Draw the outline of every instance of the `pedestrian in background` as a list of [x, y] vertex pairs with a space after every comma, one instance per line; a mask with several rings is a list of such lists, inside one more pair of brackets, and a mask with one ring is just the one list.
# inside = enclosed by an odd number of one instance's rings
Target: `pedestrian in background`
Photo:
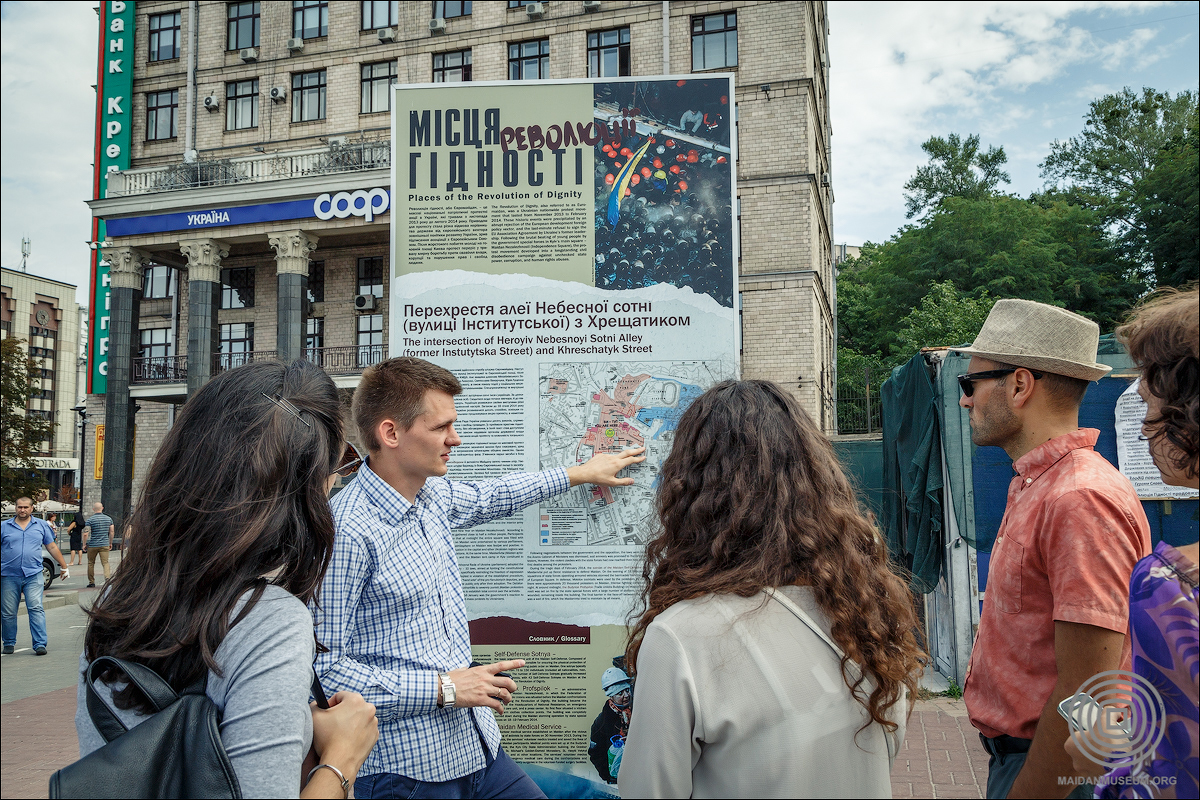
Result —
[[24, 595], [33, 648], [36, 655], [46, 655], [48, 646], [48, 641], [43, 604], [43, 562], [41, 551], [43, 545], [62, 567], [61, 578], [70, 578], [67, 565], [55, 541], [55, 534], [49, 523], [32, 517], [33, 501], [28, 497], [19, 497], [15, 502], [16, 516], [0, 523], [0, 612], [2, 616], [2, 645], [5, 656], [14, 653], [17, 631], [17, 619], [21, 594]]
[[[1005, 449], [1017, 474], [1009, 485], [1006, 508], [991, 555], [986, 595], [963, 691], [968, 714], [990, 756], [987, 789], [988, 798], [1064, 796], [1060, 777], [1076, 775], [1063, 748], [1069, 729], [1057, 706], [1097, 672], [1130, 668], [1130, 646], [1127, 639], [1129, 578], [1135, 564], [1150, 551], [1150, 526], [1131, 482], [1094, 449], [1100, 431], [1078, 427], [1079, 406], [1090, 383], [1112, 369], [1096, 361], [1099, 329], [1096, 323], [1062, 309], [1025, 300], [1005, 299], [996, 302], [972, 346], [954, 349], [971, 355], [968, 373], [959, 377], [962, 407], [968, 409], [973, 443]], [[1081, 782], [1067, 797], [1091, 796], [1092, 786]]]
[[[92, 607], [82, 655], [76, 721], [81, 757], [105, 745], [89, 714], [83, 675], [90, 661], [105, 655], [132, 661], [154, 670], [178, 692], [201, 681], [220, 712], [219, 735], [243, 797], [343, 797], [378, 736], [374, 707], [352, 692], [333, 695], [330, 710], [309, 707], [317, 642], [307, 601], [315, 597], [329, 561], [335, 532], [327, 495], [345, 448], [337, 389], [322, 369], [299, 359], [291, 365], [261, 361], [221, 373], [190, 398], [166, 436], [150, 468], [132, 520], [140, 546], [128, 550], [121, 567]], [[153, 711], [144, 696], [109, 674], [94, 685], [127, 727], [143, 722]], [[302, 764], [311, 747], [320, 763], [302, 774]]]
[[770, 381], [722, 381], [696, 400], [680, 418], [670, 455], [661, 468], [656, 506], [661, 531], [646, 548], [642, 613], [633, 626], [625, 663], [633, 667], [637, 691], [617, 781], [621, 797], [891, 797], [891, 766], [906, 731], [908, 693], [915, 694], [924, 656], [913, 637], [918, 623], [910, 590], [891, 568], [883, 539], [864, 515], [829, 442], [791, 394]]
[[69, 546], [71, 559], [69, 563], [70, 566], [83, 564], [84, 554], [84, 550], [82, 538], [82, 530], [84, 526], [81, 514], [77, 514], [67, 526], [67, 531], [69, 538]]
[[111, 518], [103, 513], [103, 505], [100, 501], [93, 504], [93, 513], [88, 519], [85, 526], [89, 533], [85, 551], [87, 555], [88, 567], [88, 588], [95, 588], [95, 562], [98, 557], [101, 562], [105, 583], [109, 578], [109, 557], [112, 541], [115, 536], [115, 525]]
[[[1108, 770], [1081, 754], [1072, 736], [1066, 744], [1077, 771], [1094, 779], [1101, 776], [1099, 798], [1195, 798], [1200, 792], [1200, 690], [1196, 681], [1200, 670], [1200, 542], [1174, 546], [1160, 540], [1152, 554], [1138, 562], [1133, 571], [1129, 591], [1129, 628], [1133, 657], [1133, 671], [1155, 687], [1165, 706], [1164, 734], [1149, 757], [1137, 763]], [[1147, 406], [1142, 430], [1164, 484], [1200, 489], [1200, 290], [1181, 291], [1169, 290], [1156, 294], [1132, 313], [1128, 322], [1116, 331], [1141, 372], [1138, 389]], [[1092, 753], [1104, 752], [1093, 742]]]

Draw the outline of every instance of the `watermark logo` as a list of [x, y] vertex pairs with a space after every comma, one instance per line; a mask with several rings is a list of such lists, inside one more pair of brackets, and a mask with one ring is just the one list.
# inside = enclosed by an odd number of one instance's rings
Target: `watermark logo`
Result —
[[1162, 697], [1153, 685], [1140, 676], [1124, 670], [1112, 670], [1099, 673], [1086, 681], [1075, 695], [1064, 700], [1059, 706], [1060, 713], [1069, 721], [1071, 736], [1081, 753], [1090, 760], [1108, 769], [1124, 766], [1136, 766], [1150, 759], [1164, 736], [1166, 710]]

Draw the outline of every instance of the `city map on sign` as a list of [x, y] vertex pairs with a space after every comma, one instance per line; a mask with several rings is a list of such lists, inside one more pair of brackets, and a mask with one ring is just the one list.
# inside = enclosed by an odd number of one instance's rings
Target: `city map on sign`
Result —
[[539, 513], [539, 545], [642, 545], [652, 533], [653, 500], [661, 465], [669, 453], [678, 421], [688, 406], [710, 386], [734, 374], [733, 368], [722, 361], [626, 362], [611, 361], [592, 363], [541, 363], [539, 383], [539, 433], [541, 468], [568, 467], [584, 462], [599, 453], [618, 453], [627, 448], [646, 447], [646, 461], [627, 469], [623, 474], [636, 480], [634, 485], [621, 487], [579, 486], [541, 505]]

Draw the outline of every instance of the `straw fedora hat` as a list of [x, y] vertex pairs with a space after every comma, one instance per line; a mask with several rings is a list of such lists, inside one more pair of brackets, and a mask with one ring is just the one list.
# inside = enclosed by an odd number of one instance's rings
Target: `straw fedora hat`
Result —
[[1095, 322], [1063, 309], [1031, 301], [1016, 299], [1001, 299], [996, 302], [975, 340], [970, 346], [949, 349], [989, 360], [1095, 382], [1113, 369], [1096, 361], [1100, 327]]

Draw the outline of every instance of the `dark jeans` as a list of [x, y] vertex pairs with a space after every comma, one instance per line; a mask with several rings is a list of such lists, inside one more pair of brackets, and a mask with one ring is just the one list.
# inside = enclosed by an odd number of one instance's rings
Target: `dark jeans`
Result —
[[[995, 738], [989, 738], [980, 734], [980, 740], [990, 756], [986, 790], [986, 797], [990, 799], [1005, 800], [1025, 762], [1032, 740], [1003, 735]], [[1093, 798], [1094, 787], [1090, 784], [1078, 784], [1066, 798]]]
[[458, 779], [442, 782], [423, 782], [401, 775], [384, 773], [359, 777], [354, 784], [354, 797], [363, 799], [374, 798], [545, 798], [546, 796], [526, 773], [500, 747], [496, 759], [489, 758], [485, 768]]

